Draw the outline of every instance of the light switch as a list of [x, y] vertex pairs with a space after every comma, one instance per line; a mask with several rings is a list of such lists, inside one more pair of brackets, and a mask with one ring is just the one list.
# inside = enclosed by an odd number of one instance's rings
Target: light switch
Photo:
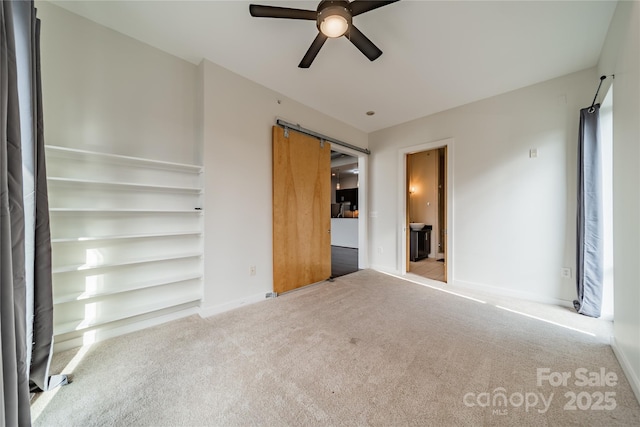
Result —
[[532, 158], [537, 158], [538, 156], [538, 152], [536, 148], [532, 148], [534, 149], [530, 149], [529, 153], [529, 157]]

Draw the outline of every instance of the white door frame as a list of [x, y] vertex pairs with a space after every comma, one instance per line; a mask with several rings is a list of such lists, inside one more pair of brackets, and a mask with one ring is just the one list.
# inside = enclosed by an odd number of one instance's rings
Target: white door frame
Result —
[[406, 250], [407, 246], [407, 236], [406, 232], [409, 225], [406, 223], [407, 213], [407, 166], [407, 156], [414, 153], [447, 147], [447, 172], [446, 181], [447, 192], [446, 196], [447, 200], [447, 229], [445, 230], [446, 242], [446, 251], [447, 283], [452, 283], [453, 279], [453, 264], [454, 264], [452, 247], [454, 238], [453, 195], [453, 190], [454, 186], [453, 177], [454, 138], [448, 138], [440, 140], [400, 149], [398, 153], [398, 211], [397, 215], [398, 221], [398, 261], [397, 259], [398, 270], [401, 275], [406, 275], [407, 271], [406, 264], [408, 255]]

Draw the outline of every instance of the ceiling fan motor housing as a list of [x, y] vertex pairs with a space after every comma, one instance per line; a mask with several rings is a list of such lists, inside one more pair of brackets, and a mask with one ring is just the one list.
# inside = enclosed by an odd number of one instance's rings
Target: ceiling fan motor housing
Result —
[[[324, 0], [319, 3], [318, 8], [317, 26], [318, 30], [330, 37], [340, 37], [352, 26], [352, 15], [348, 1], [340, 0]], [[323, 22], [330, 16], [338, 16], [342, 18], [346, 21], [346, 30], [340, 34], [333, 36], [326, 34], [322, 27]]]

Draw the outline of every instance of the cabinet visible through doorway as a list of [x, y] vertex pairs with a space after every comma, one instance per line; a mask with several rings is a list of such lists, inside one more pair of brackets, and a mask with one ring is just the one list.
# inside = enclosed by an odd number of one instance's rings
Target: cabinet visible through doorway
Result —
[[421, 230], [410, 230], [410, 260], [414, 262], [428, 257], [430, 250], [431, 246], [430, 237], [432, 226], [427, 225]]

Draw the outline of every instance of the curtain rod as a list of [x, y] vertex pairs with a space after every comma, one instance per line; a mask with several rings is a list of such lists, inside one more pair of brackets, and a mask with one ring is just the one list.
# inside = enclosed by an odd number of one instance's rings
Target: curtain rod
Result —
[[[595, 110], [594, 105], [595, 107], [597, 97], [603, 81], [608, 77], [605, 75], [604, 75], [600, 77], [600, 81], [593, 100], [591, 105], [588, 110], [589, 113], [593, 113]], [[615, 78], [615, 75], [612, 74], [611, 77]]]
[[299, 125], [289, 123], [280, 119], [275, 120], [278, 125], [286, 129], [291, 129], [310, 136], [317, 138], [321, 140], [327, 141], [337, 145], [351, 149], [368, 155], [371, 153], [370, 150], [353, 145], [321, 134], [304, 128]]

